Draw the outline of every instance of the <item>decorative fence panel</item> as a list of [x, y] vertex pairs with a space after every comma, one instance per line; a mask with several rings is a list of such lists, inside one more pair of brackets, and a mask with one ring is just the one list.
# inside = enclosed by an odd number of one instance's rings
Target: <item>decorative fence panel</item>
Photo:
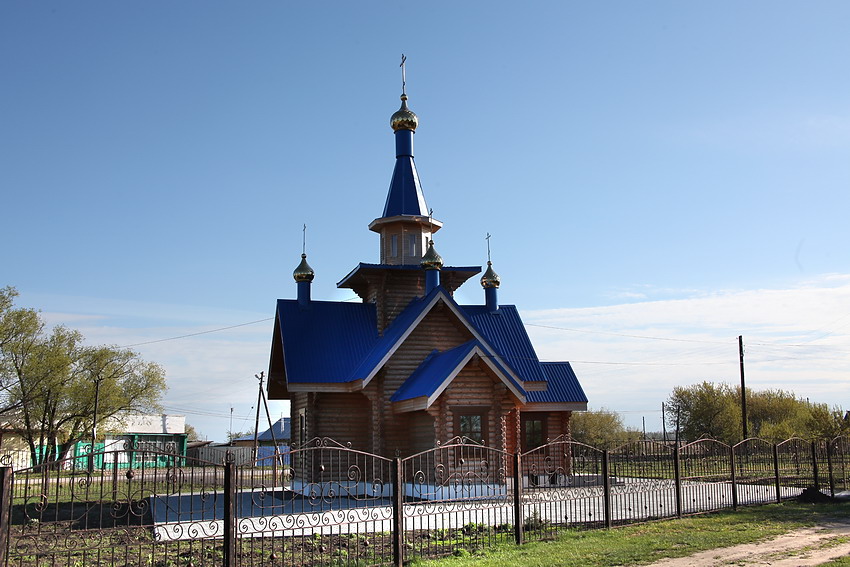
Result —
[[776, 445], [777, 457], [777, 473], [781, 499], [797, 497], [805, 488], [815, 485], [813, 446], [811, 442], [798, 438], [791, 438]]
[[592, 528], [605, 526], [606, 491], [605, 486], [607, 477], [604, 452], [586, 445], [565, 440], [558, 440], [527, 452], [520, 456], [521, 468], [520, 484], [522, 497], [522, 532], [527, 539], [544, 539], [554, 537], [558, 531], [568, 528]]
[[514, 496], [512, 455], [499, 450], [480, 445], [466, 438], [456, 438], [433, 449], [410, 456], [400, 461], [400, 493], [402, 498], [404, 519], [403, 524], [404, 548], [409, 556], [433, 557], [450, 554], [460, 549], [474, 550], [505, 541], [514, 541]]
[[761, 439], [751, 438], [738, 443], [732, 447], [735, 466], [734, 470], [736, 482], [737, 496], [737, 504], [748, 505], [779, 501], [781, 496], [777, 482], [774, 445]]
[[129, 443], [127, 448], [16, 470], [0, 461], [0, 565], [73, 567], [114, 565], [166, 567], [282, 565], [290, 566], [402, 564], [407, 560], [475, 550], [505, 542], [552, 538], [565, 529], [604, 527], [788, 499], [814, 488], [831, 495], [847, 490], [850, 483], [850, 439], [842, 436], [826, 443], [791, 439], [775, 445], [751, 438], [732, 447], [709, 439], [680, 446], [642, 440], [607, 452], [563, 438], [522, 454], [511, 454], [460, 438], [404, 459], [390, 459], [356, 450], [327, 439], [315, 439], [305, 446], [239, 466], [232, 455], [217, 464]]
[[702, 439], [683, 446], [679, 449], [680, 477], [679, 489], [681, 493], [682, 514], [690, 514], [716, 510], [737, 505], [734, 490], [731, 447], [719, 441], [708, 439]]
[[841, 436], [832, 440], [829, 446], [830, 465], [829, 472], [829, 476], [832, 481], [833, 494], [846, 491], [850, 491], [850, 437], [845, 436]]
[[633, 441], [611, 451], [609, 457], [610, 464], [611, 510], [613, 524], [623, 524], [645, 521], [677, 515], [674, 449], [675, 445], [649, 441]]
[[234, 562], [239, 565], [294, 565], [305, 566], [335, 564], [368, 565], [390, 563], [393, 557], [392, 523], [393, 515], [393, 460], [355, 450], [329, 439], [323, 438], [310, 441], [302, 448], [258, 460], [255, 464], [237, 467], [236, 488], [236, 523], [235, 534], [238, 539]]
[[10, 490], [7, 563], [20, 566], [53, 565], [81, 566], [122, 565], [164, 565], [166, 561], [192, 561], [194, 565], [220, 565], [222, 560], [222, 543], [213, 538], [223, 536], [221, 509], [222, 467], [201, 461], [189, 462], [172, 454], [149, 455], [162, 461], [163, 467], [149, 468], [143, 463], [139, 468], [119, 469], [118, 465], [126, 456], [126, 450], [94, 454], [94, 461], [110, 467], [93, 468], [75, 457], [41, 466], [17, 471], [9, 483]]

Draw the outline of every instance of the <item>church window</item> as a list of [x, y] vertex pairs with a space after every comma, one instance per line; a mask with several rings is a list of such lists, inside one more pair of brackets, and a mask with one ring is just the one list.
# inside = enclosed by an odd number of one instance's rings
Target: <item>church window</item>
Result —
[[408, 235], [407, 241], [408, 245], [407, 250], [407, 255], [412, 257], [416, 257], [416, 235]]
[[522, 439], [522, 451], [529, 451], [545, 444], [547, 435], [545, 415], [536, 414], [522, 415], [521, 427]]
[[391, 235], [390, 245], [391, 251], [390, 253], [391, 257], [398, 257], [398, 235]]
[[455, 435], [466, 438], [480, 444], [487, 444], [488, 415], [486, 408], [468, 407], [452, 410], [455, 414]]

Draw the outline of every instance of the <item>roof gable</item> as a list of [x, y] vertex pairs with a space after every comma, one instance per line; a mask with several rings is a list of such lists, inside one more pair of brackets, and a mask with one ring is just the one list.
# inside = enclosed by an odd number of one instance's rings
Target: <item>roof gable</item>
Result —
[[501, 358], [498, 350], [493, 348], [477, 327], [471, 323], [467, 315], [448, 293], [442, 287], [438, 286], [424, 297], [415, 299], [398, 315], [384, 332], [383, 336], [360, 365], [350, 380], [363, 380], [363, 386], [367, 384], [437, 303], [442, 302], [454, 316], [486, 350], [488, 355], [521, 391], [519, 384], [522, 380]]
[[495, 361], [493, 356], [479, 340], [473, 339], [457, 347], [441, 352], [433, 350], [389, 400], [394, 403], [414, 401], [409, 405], [408, 410], [423, 409], [429, 408], [475, 355], [499, 378], [512, 393], [524, 403], [526, 399], [525, 393], [519, 385], [506, 373], [504, 368]]

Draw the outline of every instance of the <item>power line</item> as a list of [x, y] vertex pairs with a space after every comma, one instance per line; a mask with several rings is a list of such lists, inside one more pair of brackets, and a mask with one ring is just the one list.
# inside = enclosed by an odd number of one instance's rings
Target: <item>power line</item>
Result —
[[670, 338], [649, 336], [600, 331], [594, 331], [583, 329], [575, 329], [555, 326], [530, 323], [524, 324], [528, 326], [567, 331], [581, 333], [606, 335], [651, 340], [656, 340], [678, 342], [683, 342], [709, 344], [728, 345], [727, 342], [690, 339]]
[[274, 319], [273, 317], [263, 319], [224, 327], [193, 333], [172, 337], [125, 345], [118, 348], [128, 348], [174, 340], [192, 337], [227, 330], [259, 323], [270, 321]]

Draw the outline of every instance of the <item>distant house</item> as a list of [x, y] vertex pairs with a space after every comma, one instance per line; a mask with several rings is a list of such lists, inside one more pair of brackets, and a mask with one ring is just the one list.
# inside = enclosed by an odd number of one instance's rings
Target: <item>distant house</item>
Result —
[[[257, 436], [258, 445], [263, 446], [273, 446], [275, 441], [280, 445], [289, 445], [291, 440], [291, 419], [287, 417], [283, 417], [273, 424], [272, 428], [266, 429]], [[254, 440], [254, 435], [250, 434], [232, 440], [232, 444], [236, 446], [253, 446]]]
[[298, 447], [314, 437], [328, 437], [355, 448], [383, 455], [411, 455], [458, 436], [508, 451], [527, 450], [569, 433], [571, 412], [587, 410], [587, 399], [569, 362], [540, 362], [515, 306], [498, 304], [497, 291], [502, 282], [489, 261], [480, 282], [483, 288], [481, 304], [459, 305], [452, 294], [465, 282], [482, 271], [479, 266], [447, 267], [436, 250], [432, 237], [443, 225], [429, 215], [413, 158], [413, 138], [419, 119], [407, 106], [407, 96], [403, 94], [401, 108], [390, 118], [395, 137], [396, 161], [383, 213], [368, 226], [380, 236], [379, 263], [360, 263], [336, 285], [353, 291], [363, 302], [321, 301], [311, 299], [311, 284], [315, 275], [304, 254], [293, 275], [297, 283], [297, 298], [277, 300], [269, 370], [268, 397], [291, 400], [292, 443]]
[[[132, 466], [166, 466], [174, 462], [173, 456], [181, 457], [186, 456], [185, 416], [162, 414], [119, 414], [104, 421], [98, 428], [106, 434], [100, 436], [94, 448], [94, 453], [111, 452], [121, 452], [121, 455], [107, 455], [105, 462], [101, 455], [97, 456], [96, 467], [111, 468], [117, 463], [119, 468], [126, 468]], [[22, 440], [20, 430], [7, 425], [0, 456], [17, 469], [32, 466], [31, 454]], [[86, 438], [76, 443], [70, 448], [68, 456], [74, 458], [75, 466], [85, 466], [92, 447], [91, 438]], [[157, 453], [167, 453], [173, 457], [164, 456]]]

